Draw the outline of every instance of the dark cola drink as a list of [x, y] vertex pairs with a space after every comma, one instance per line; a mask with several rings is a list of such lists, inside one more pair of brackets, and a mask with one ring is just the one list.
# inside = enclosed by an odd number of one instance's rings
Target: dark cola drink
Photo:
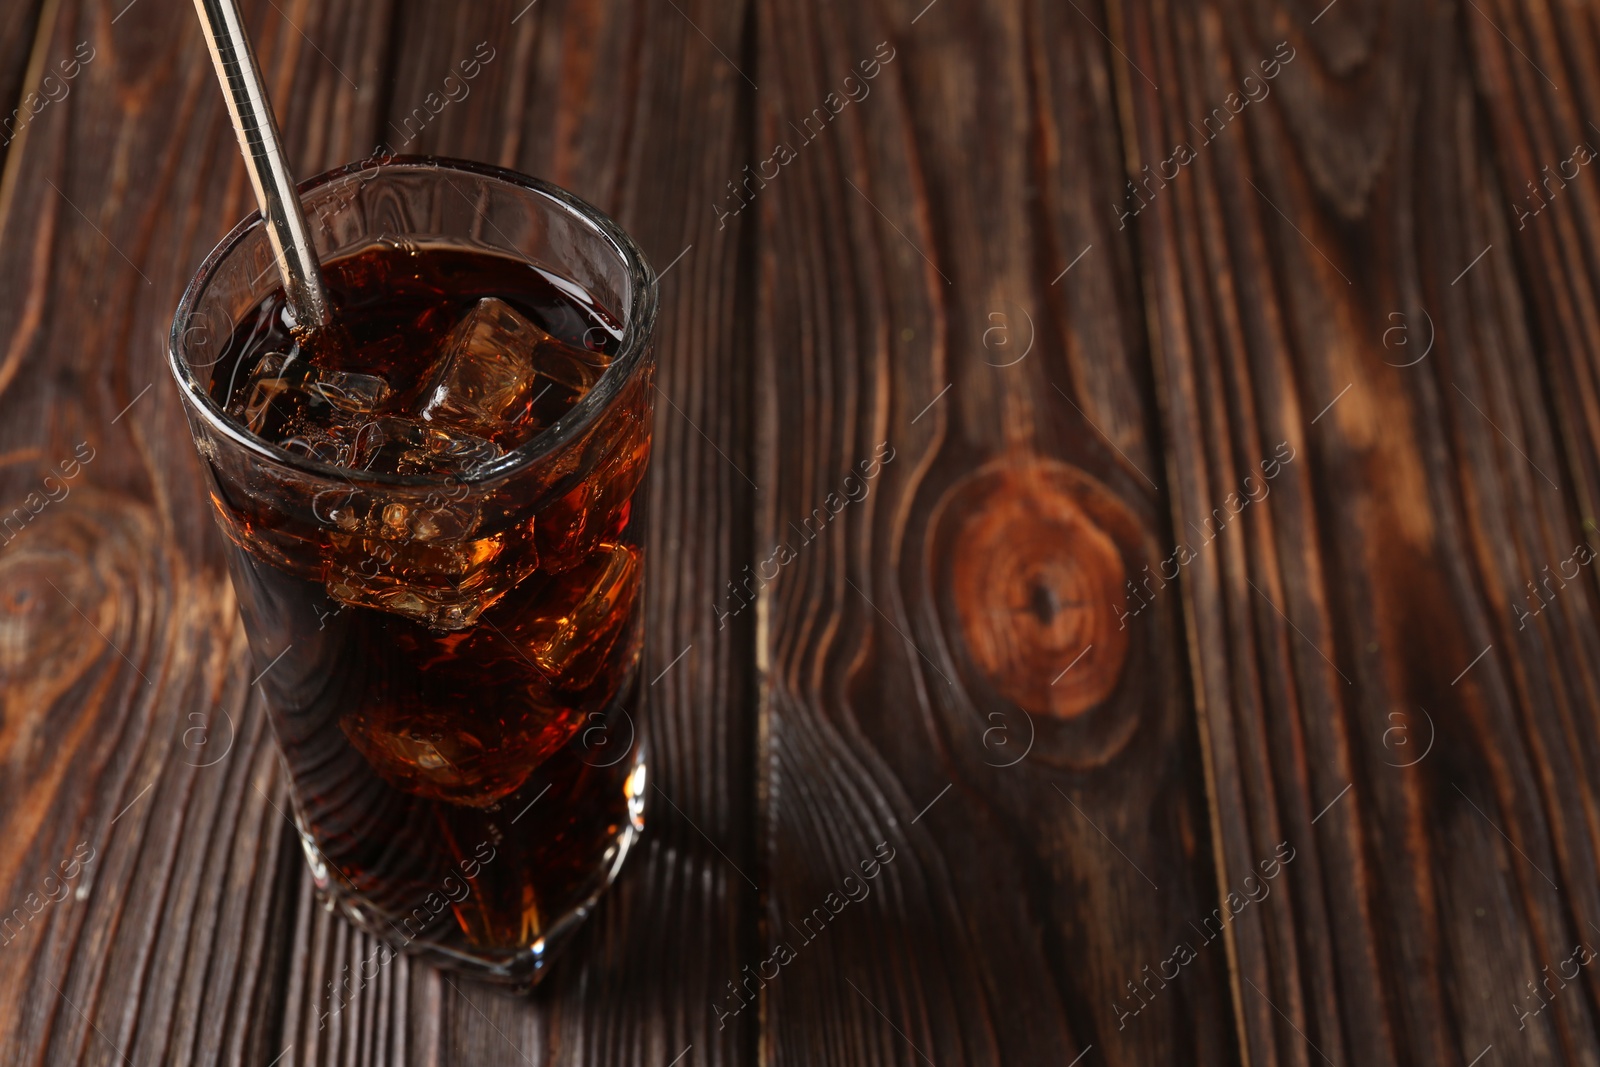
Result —
[[390, 239], [323, 266], [338, 325], [307, 348], [290, 329], [280, 292], [244, 314], [211, 371], [210, 396], [237, 428], [287, 453], [287, 462], [226, 471], [212, 455], [212, 499], [231, 544], [230, 565], [275, 730], [286, 761], [299, 825], [318, 882], [356, 921], [411, 949], [514, 979], [525, 979], [557, 927], [575, 922], [609, 879], [641, 819], [643, 776], [636, 743], [642, 616], [642, 480], [651, 444], [650, 373], [609, 377], [622, 333], [616, 317], [573, 283], [528, 263], [488, 252]]

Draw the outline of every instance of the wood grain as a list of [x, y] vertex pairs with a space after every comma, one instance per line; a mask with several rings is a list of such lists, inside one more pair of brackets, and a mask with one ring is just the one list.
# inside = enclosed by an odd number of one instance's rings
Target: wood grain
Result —
[[[71, 96], [71, 83], [61, 81], [61, 72], [56, 65], [74, 59], [71, 51], [62, 56], [30, 56], [35, 44], [44, 42], [49, 38], [37, 32], [42, 8], [46, 7], [45, 0], [21, 0], [0, 11], [0, 101], [5, 101], [4, 114], [0, 114], [0, 166], [16, 140], [25, 132], [27, 126], [57, 102]], [[43, 78], [48, 75], [54, 78], [50, 85], [43, 85]]]
[[[8, 159], [0, 229], [0, 411], [0, 494], [8, 517], [24, 516], [6, 529], [4, 717], [0, 722], [0, 821], [10, 844], [0, 862], [0, 896], [8, 912], [60, 887], [43, 882], [84, 845], [92, 855], [61, 900], [44, 907], [0, 953], [0, 1046], [6, 1062], [267, 1063], [277, 1054], [289, 926], [297, 904], [282, 876], [301, 863], [276, 799], [277, 763], [250, 688], [243, 639], [188, 435], [164, 365], [163, 343], [178, 294], [204, 253], [247, 208], [249, 192], [193, 14], [181, 5], [139, 4], [118, 18], [103, 5], [62, 2], [48, 6], [35, 55], [69, 55], [85, 39], [95, 51], [67, 97], [37, 117]], [[268, 4], [247, 5], [275, 88], [297, 83], [308, 106], [286, 108], [289, 129], [337, 127], [328, 115], [361, 106], [334, 71], [307, 60], [306, 41]], [[352, 26], [346, 65], [375, 67], [383, 38], [346, 6], [298, 4], [287, 13], [314, 34], [320, 17]]]
[[[1158, 176], [1132, 200], [1156, 347], [1177, 529], [1195, 528], [1282, 442], [1294, 453], [1264, 502], [1233, 523], [1184, 572], [1191, 655], [1205, 718], [1223, 886], [1284, 840], [1298, 852], [1279, 893], [1231, 925], [1242, 1046], [1252, 1064], [1470, 1062], [1492, 1046], [1499, 1063], [1594, 1062], [1594, 983], [1586, 977], [1536, 999], [1530, 989], [1594, 933], [1593, 790], [1592, 578], [1566, 585], [1553, 621], [1523, 630], [1514, 611], [1547, 564], [1555, 568], [1585, 538], [1546, 403], [1558, 384], [1542, 377], [1509, 244], [1507, 200], [1464, 47], [1477, 5], [1340, 3], [1321, 14], [1305, 5], [1206, 3], [1190, 6], [1122, 3], [1132, 177]], [[1194, 155], [1175, 176], [1161, 165], [1185, 141]], [[1506, 69], [1479, 71], [1501, 93]], [[1510, 77], [1526, 87], [1536, 77], [1510, 63]], [[1284, 59], [1268, 84], [1260, 62]], [[1524, 98], [1519, 117], [1541, 111]]]
[[650, 541], [650, 830], [616, 886], [536, 994], [516, 999], [399, 959], [333, 997], [379, 946], [321, 909], [311, 892], [162, 344], [177, 295], [203, 254], [252, 204], [208, 60], [187, 5], [27, 0], [0, 10], [0, 96], [16, 106], [84, 41], [95, 54], [0, 159], [0, 1003], [0, 1063], [463, 1064], [1488, 1064], [1600, 1063], [1600, 978], [1562, 974], [1576, 944], [1600, 945], [1599, 588], [1586, 554], [1600, 551], [1599, 191], [1577, 144], [1600, 156], [1600, 26], [1589, 7], [1560, 0], [1103, 0], [838, 4], [499, 0], [462, 7], [411, 0], [253, 0], [245, 5], [298, 170], [306, 174], [385, 148], [487, 159], [562, 183], [618, 218], [665, 273]]
[[[1073, 1063], [1231, 1062], [1232, 1030], [1221, 947], [1201, 950], [1174, 982], [1151, 977], [1215, 907], [1196, 729], [1185, 691], [1177, 597], [1166, 596], [1132, 629], [1110, 610], [1166, 537], [1155, 418], [1136, 303], [1131, 257], [1102, 211], [1120, 183], [1120, 155], [1104, 43], [1078, 16], [1036, 2], [900, 4], [817, 13], [811, 5], [773, 1], [760, 7], [761, 145], [789, 145], [797, 156], [748, 198], [762, 222], [763, 518], [753, 570], [763, 579], [757, 624], [770, 635], [762, 718], [768, 776], [766, 953], [783, 967], [760, 993], [771, 1063]], [[836, 908], [858, 867], [882, 842], [894, 852], [863, 901]]]
[[1590, 62], [1600, 41], [1600, 28], [1580, 10], [1536, 2], [1523, 5], [1484, 4], [1465, 21], [1465, 35], [1473, 55], [1475, 77], [1491, 129], [1508, 240], [1499, 247], [1511, 254], [1522, 279], [1533, 344], [1546, 386], [1546, 410], [1554, 414], [1572, 494], [1585, 521], [1595, 517], [1600, 496], [1600, 395], [1597, 391], [1595, 351], [1600, 340], [1600, 321], [1592, 296], [1597, 268], [1594, 251], [1600, 204], [1592, 174], [1594, 153], [1600, 146], [1594, 104], [1600, 97]]

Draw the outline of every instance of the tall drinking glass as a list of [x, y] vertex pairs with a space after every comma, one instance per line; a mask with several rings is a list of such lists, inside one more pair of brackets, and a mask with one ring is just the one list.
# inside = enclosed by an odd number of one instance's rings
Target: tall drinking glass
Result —
[[351, 164], [303, 183], [302, 196], [324, 266], [374, 250], [478, 252], [501, 258], [530, 286], [555, 286], [595, 308], [611, 359], [590, 389], [536, 437], [496, 458], [456, 473], [383, 473], [326, 463], [329, 453], [282, 447], [252, 433], [229, 413], [213, 379], [238, 360], [248, 324], [280, 284], [260, 217], [244, 221], [208, 256], [184, 294], [172, 327], [169, 356], [208, 483], [259, 682], [286, 768], [295, 823], [323, 900], [387, 942], [447, 967], [521, 987], [530, 986], [616, 873], [643, 823], [645, 768], [639, 722], [645, 469], [651, 444], [655, 276], [632, 240], [599, 211], [558, 188], [505, 170], [458, 161], [403, 159]]

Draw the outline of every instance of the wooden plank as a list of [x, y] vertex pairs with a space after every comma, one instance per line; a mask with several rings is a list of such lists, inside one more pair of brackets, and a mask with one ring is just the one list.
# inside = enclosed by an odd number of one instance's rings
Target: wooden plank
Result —
[[[1529, 440], [1525, 450], [1561, 488], [1566, 507], [1544, 521], [1562, 536], [1557, 550], [1523, 574], [1529, 556], [1487, 560], [1488, 589], [1499, 610], [1517, 620], [1507, 637], [1522, 661], [1505, 681], [1520, 708], [1538, 709], [1529, 738], [1540, 757], [1541, 796], [1556, 870], [1551, 870], [1579, 936], [1592, 945], [1595, 928], [1593, 873], [1597, 789], [1593, 769], [1600, 744], [1595, 726], [1597, 652], [1595, 576], [1571, 574], [1574, 548], [1594, 546], [1600, 486], [1600, 411], [1596, 355], [1600, 350], [1600, 307], [1596, 304], [1594, 243], [1600, 222], [1600, 200], [1592, 171], [1600, 152], [1600, 132], [1593, 123], [1600, 91], [1592, 73], [1600, 31], [1591, 15], [1579, 8], [1536, 1], [1525, 4], [1486, 3], [1463, 15], [1463, 30], [1490, 131], [1500, 222], [1487, 236], [1496, 244], [1482, 265], [1505, 253], [1491, 276], [1474, 280], [1473, 296], [1483, 300], [1514, 291], [1531, 321], [1509, 374], [1494, 366], [1482, 373], [1483, 415]], [[1519, 987], [1518, 1002], [1535, 1015], [1527, 1023], [1534, 1047], [1575, 1060], [1600, 1058], [1594, 1043], [1596, 998], [1580, 999], [1561, 982], [1562, 1000], [1544, 1010]]]
[[[1192, 661], [1205, 718], [1222, 886], [1287, 840], [1297, 853], [1274, 896], [1230, 924], [1242, 1045], [1250, 1064], [1523, 1063], [1595, 1062], [1594, 983], [1553, 978], [1600, 915], [1594, 856], [1594, 580], [1567, 583], [1549, 620], [1522, 629], [1516, 610], [1548, 564], [1554, 571], [1586, 537], [1546, 400], [1565, 386], [1543, 377], [1512, 255], [1507, 168], [1484, 139], [1483, 99], [1537, 81], [1477, 24], [1479, 4], [1251, 4], [1206, 0], [1197, 4], [1117, 3], [1133, 188], [1127, 191], [1152, 321], [1173, 485], [1174, 525], [1188, 541], [1215, 515], [1228, 523], [1182, 570]], [[1500, 135], [1524, 121], [1538, 130], [1566, 106], [1542, 88], [1495, 106]], [[1293, 451], [1264, 501], [1233, 520], [1227, 497], [1282, 448]], [[1463, 32], [1480, 44], [1483, 98], [1475, 92]]]
[[[762, 1012], [768, 1063], [1226, 1063], [1234, 1058], [1224, 952], [1197, 932], [1216, 907], [1195, 720], [1186, 693], [1177, 597], [1166, 595], [1130, 626], [1111, 611], [1167, 539], [1160, 450], [1130, 243], [1104, 209], [1121, 185], [1121, 151], [1105, 40], [1071, 7], [1027, 0], [832, 8], [773, 0], [759, 5], [760, 137], [749, 170], [728, 173], [745, 191], [709, 190], [719, 210], [761, 216], [762, 522], [735, 626], [764, 633], [765, 944], [746, 972], [769, 980], [742, 1013]], [[893, 855], [865, 882], [859, 864], [884, 858]]]
[[[1495, 250], [1509, 254], [1521, 275], [1545, 391], [1545, 407], [1555, 418], [1564, 455], [1554, 461], [1568, 472], [1549, 471], [1576, 500], [1586, 538], [1592, 538], [1600, 493], [1600, 382], [1595, 355], [1600, 349], [1600, 312], [1594, 297], [1597, 268], [1592, 251], [1600, 221], [1600, 193], [1590, 172], [1600, 153], [1600, 132], [1590, 120], [1600, 88], [1592, 84], [1588, 60], [1600, 42], [1595, 24], [1569, 8], [1537, 2], [1524, 5], [1485, 4], [1464, 23], [1475, 75], [1493, 133], [1491, 147], [1501, 180], [1507, 237]], [[1562, 605], [1548, 617], [1522, 587], [1506, 603], [1565, 631], [1564, 643], [1588, 626], [1577, 605]]]
[[[66, 97], [36, 118], [10, 156], [0, 212], [0, 501], [4, 501], [0, 586], [8, 603], [0, 655], [0, 827], [9, 843], [0, 859], [0, 902], [8, 916], [27, 915], [0, 953], [0, 1045], [12, 1062], [266, 1063], [277, 1055], [281, 989], [295, 900], [281, 876], [301, 863], [276, 799], [277, 764], [249, 682], [244, 643], [193, 448], [161, 354], [177, 297], [206, 250], [253, 205], [198, 26], [188, 6], [141, 3], [120, 10], [65, 0], [50, 7], [35, 56], [70, 56], [82, 40], [94, 50]], [[335, 135], [376, 99], [356, 92], [289, 22], [325, 42], [326, 52], [357, 77], [376, 74], [385, 40], [383, 5], [250, 3], [246, 6], [300, 164], [311, 168], [351, 147], [294, 136], [309, 128]]]
[[[498, 162], [557, 182], [602, 207], [634, 235], [664, 276], [658, 345], [659, 387], [650, 505], [647, 677], [651, 791], [646, 838], [564, 958], [532, 997], [511, 998], [414, 965], [394, 964], [333, 1013], [327, 984], [372, 954], [376, 945], [319, 910], [297, 928], [287, 1027], [306, 1063], [391, 1063], [464, 1063], [657, 1063], [751, 1063], [757, 1022], [751, 1015], [720, 1029], [709, 1006], [749, 951], [755, 932], [755, 893], [742, 872], [753, 872], [753, 656], [750, 636], [717, 634], [710, 594], [749, 553], [753, 487], [745, 478], [751, 386], [748, 252], [736, 230], [720, 234], [698, 196], [748, 156], [749, 87], [718, 53], [739, 54], [746, 12], [741, 4], [491, 3], [461, 8], [417, 1], [399, 7], [390, 93], [375, 135], [397, 151], [444, 154]], [[478, 76], [463, 82], [460, 62], [479, 58]]]
[[[20, 0], [0, 9], [0, 101], [4, 101], [4, 113], [0, 115], [0, 168], [14, 144], [25, 132], [27, 128], [56, 105], [70, 97], [82, 67], [77, 47], [58, 57], [38, 50], [48, 39], [38, 32], [41, 24], [41, 9], [46, 7], [45, 0]], [[95, 54], [91, 50], [80, 54], [91, 57]], [[44, 25], [53, 25], [53, 19], [47, 19]]]

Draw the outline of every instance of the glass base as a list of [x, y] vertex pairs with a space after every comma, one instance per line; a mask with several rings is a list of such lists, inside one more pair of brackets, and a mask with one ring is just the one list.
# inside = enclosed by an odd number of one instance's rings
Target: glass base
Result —
[[640, 745], [622, 786], [627, 816], [618, 832], [601, 854], [590, 878], [571, 894], [571, 901], [563, 910], [547, 916], [541, 935], [527, 945], [504, 949], [475, 949], [445, 944], [433, 939], [396, 937], [407, 916], [386, 912], [330, 874], [331, 865], [304, 826], [296, 810], [295, 821], [319, 899], [327, 910], [340, 913], [354, 926], [396, 950], [435, 966], [473, 979], [507, 987], [512, 992], [525, 993], [537, 985], [608, 886], [614, 881], [645, 824], [647, 765]]

